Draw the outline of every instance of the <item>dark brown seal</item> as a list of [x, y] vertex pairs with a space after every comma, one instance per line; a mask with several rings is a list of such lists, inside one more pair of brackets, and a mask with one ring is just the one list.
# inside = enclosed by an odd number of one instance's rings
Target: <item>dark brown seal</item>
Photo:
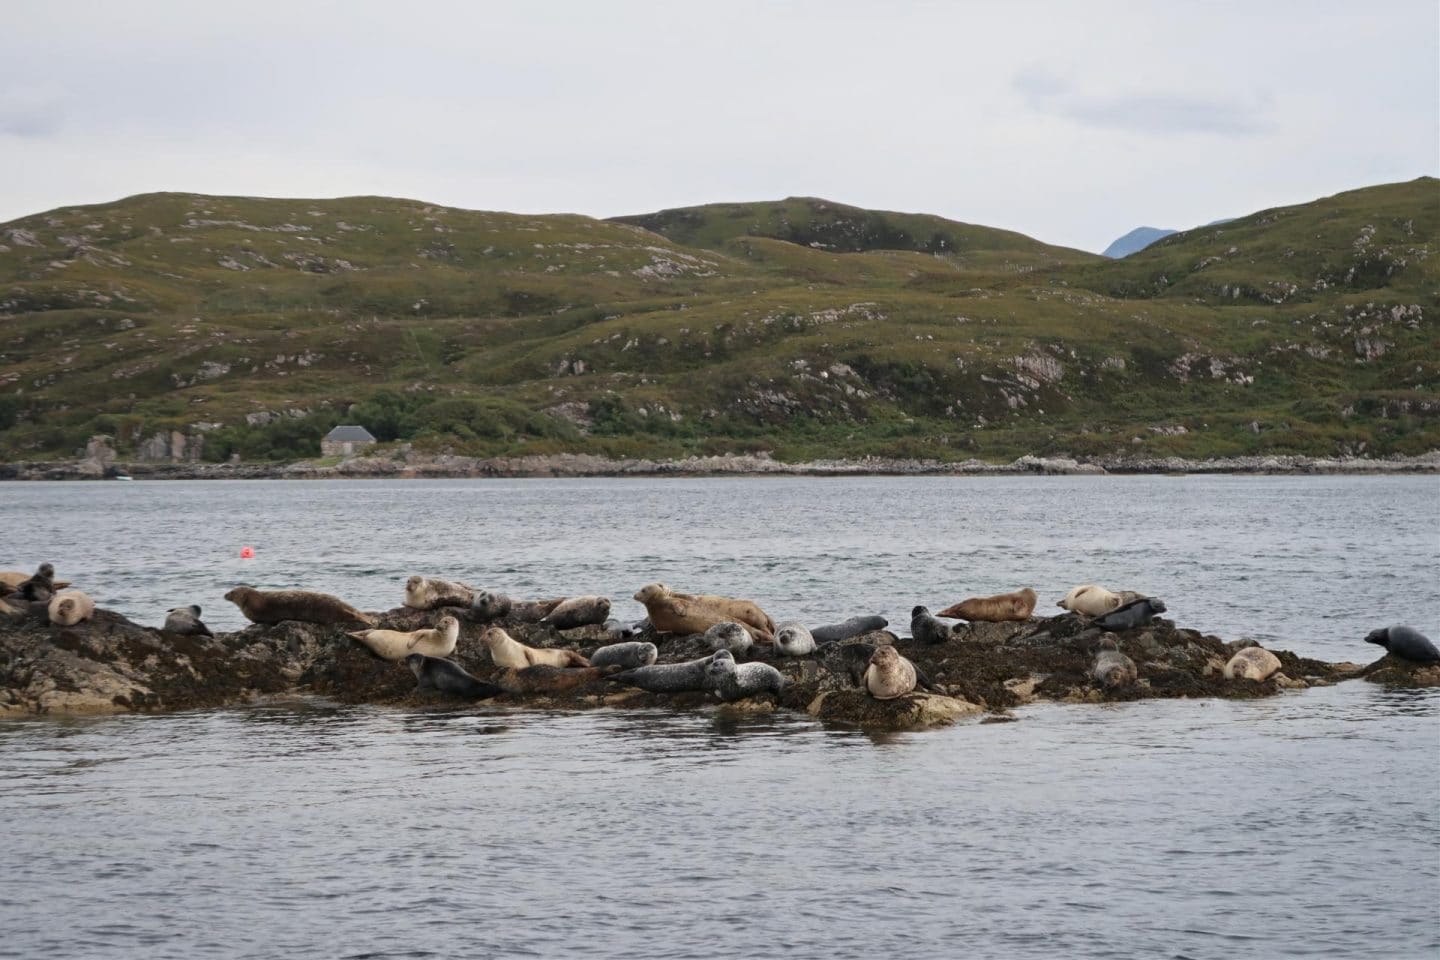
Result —
[[358, 622], [373, 626], [376, 622], [371, 616], [360, 611], [334, 596], [322, 593], [296, 590], [262, 591], [243, 586], [234, 588], [225, 594], [225, 599], [235, 603], [246, 617], [254, 623], [273, 624], [288, 620], [324, 624]]
[[495, 681], [507, 694], [536, 694], [565, 692], [594, 682], [621, 671], [619, 666], [566, 668], [541, 664], [520, 669], [503, 669], [496, 674]]

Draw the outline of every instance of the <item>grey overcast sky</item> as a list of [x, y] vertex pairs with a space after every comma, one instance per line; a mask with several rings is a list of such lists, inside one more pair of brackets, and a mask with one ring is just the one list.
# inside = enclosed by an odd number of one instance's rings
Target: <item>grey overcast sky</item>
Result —
[[1440, 172], [1440, 1], [1368, 0], [889, 2], [752, 2], [741, 0], [458, 2], [306, 2], [100, 2], [0, 0], [0, 222], [55, 207], [162, 190], [273, 196], [391, 195], [477, 209], [617, 215], [692, 204], [812, 195], [866, 207], [929, 212], [1093, 251], [1141, 224], [1179, 228], [1345, 190]]

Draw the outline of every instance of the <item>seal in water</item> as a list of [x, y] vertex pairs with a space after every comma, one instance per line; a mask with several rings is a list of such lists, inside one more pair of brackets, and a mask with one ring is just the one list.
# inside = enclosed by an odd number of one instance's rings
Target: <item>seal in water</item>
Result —
[[794, 657], [811, 655], [818, 646], [810, 631], [797, 621], [789, 621], [777, 625], [775, 636], [775, 649], [780, 654]]
[[1223, 676], [1227, 679], [1236, 679], [1240, 678], [1258, 681], [1263, 681], [1269, 678], [1281, 668], [1281, 663], [1273, 653], [1257, 645], [1240, 649], [1223, 667]]
[[714, 655], [674, 664], [658, 664], [640, 667], [613, 675], [612, 679], [620, 683], [656, 693], [672, 693], [692, 691], [703, 691], [709, 689], [708, 668]]
[[1396, 657], [1413, 662], [1426, 663], [1440, 661], [1440, 650], [1424, 635], [1417, 630], [1408, 626], [1398, 625], [1371, 631], [1366, 638], [1366, 642], [1379, 645]]
[[541, 694], [566, 692], [604, 678], [618, 671], [618, 666], [599, 667], [567, 668], [544, 665], [536, 665], [521, 669], [505, 668], [496, 675], [496, 682], [508, 694]]
[[739, 623], [727, 621], [713, 625], [705, 631], [705, 636], [712, 650], [716, 651], [723, 650], [733, 653], [742, 653], [750, 649], [753, 642], [750, 633]]
[[213, 636], [212, 631], [200, 620], [202, 609], [199, 605], [191, 605], [185, 607], [175, 608], [169, 611], [163, 627], [163, 632], [194, 636]]
[[936, 615], [940, 617], [987, 622], [1021, 621], [1030, 619], [1037, 601], [1036, 591], [1028, 587], [1018, 591], [993, 596], [970, 598], [948, 607]]
[[631, 641], [603, 646], [595, 650], [588, 658], [592, 667], [617, 666], [623, 669], [633, 669], [654, 664], [658, 658], [658, 649], [655, 644], [647, 642]]
[[520, 669], [540, 664], [558, 667], [587, 667], [591, 665], [586, 658], [571, 650], [560, 648], [536, 648], [525, 645], [516, 640], [501, 628], [492, 627], [485, 630], [480, 639], [482, 645], [488, 649], [495, 664], [500, 667]]
[[772, 641], [775, 625], [769, 616], [751, 601], [712, 595], [688, 595], [671, 590], [667, 585], [659, 582], [648, 584], [635, 594], [633, 599], [645, 605], [650, 620], [658, 632], [686, 635], [704, 632], [717, 623], [732, 621], [740, 624], [757, 641], [768, 643]]
[[18, 585], [16, 592], [27, 601], [49, 601], [55, 594], [57, 589], [54, 580], [54, 566], [47, 562], [41, 564], [35, 573]]
[[472, 700], [488, 699], [504, 692], [500, 686], [479, 680], [451, 661], [445, 659], [430, 657], [417, 653], [405, 655], [404, 662], [417, 677], [417, 689], [435, 691]]
[[913, 664], [899, 654], [893, 646], [887, 644], [877, 647], [863, 676], [863, 686], [872, 697], [883, 700], [894, 699], [912, 692], [917, 684], [917, 675]]
[[412, 652], [435, 658], [447, 657], [456, 650], [459, 634], [459, 621], [453, 616], [447, 615], [440, 618], [435, 628], [418, 630], [407, 632], [379, 629], [352, 632], [348, 634], [380, 658], [393, 661], [403, 659]]
[[603, 623], [609, 615], [612, 601], [605, 597], [588, 595], [565, 599], [539, 621], [561, 630]]
[[883, 629], [888, 626], [888, 620], [878, 615], [852, 617], [841, 623], [822, 626], [811, 631], [812, 636], [817, 643], [836, 642], [842, 641]]
[[1121, 606], [1109, 613], [1095, 619], [1092, 625], [1106, 631], [1115, 631], [1131, 629], [1149, 624], [1158, 615], [1167, 611], [1164, 602], [1156, 598], [1142, 598]]
[[778, 670], [768, 664], [758, 663], [737, 664], [732, 654], [725, 649], [714, 654], [707, 669], [709, 683], [720, 699], [729, 702], [767, 692], [781, 694], [786, 686], [786, 680]]
[[470, 587], [462, 583], [413, 575], [406, 580], [404, 605], [413, 609], [431, 610], [441, 606], [456, 606], [467, 607], [472, 605], [475, 591]]
[[262, 591], [241, 585], [225, 593], [225, 599], [237, 605], [245, 616], [254, 623], [275, 624], [288, 620], [324, 624], [358, 622], [373, 626], [375, 622], [372, 617], [329, 594], [296, 590]]
[[95, 611], [94, 602], [83, 592], [74, 588], [54, 594], [50, 599], [48, 606], [48, 618], [51, 623], [60, 626], [72, 626], [92, 618]]
[[929, 612], [925, 606], [917, 606], [912, 610], [911, 631], [913, 639], [919, 642], [932, 645], [941, 644], [950, 639], [952, 631], [951, 626], [942, 622]]
[[1121, 606], [1122, 597], [1102, 587], [1093, 584], [1073, 587], [1057, 604], [1060, 608], [1091, 617], [1101, 616], [1114, 610]]
[[1093, 677], [1099, 684], [1107, 689], [1114, 689], [1134, 683], [1138, 675], [1137, 667], [1132, 659], [1120, 651], [1116, 639], [1113, 635], [1106, 635], [1099, 642], [1096, 658], [1091, 671]]

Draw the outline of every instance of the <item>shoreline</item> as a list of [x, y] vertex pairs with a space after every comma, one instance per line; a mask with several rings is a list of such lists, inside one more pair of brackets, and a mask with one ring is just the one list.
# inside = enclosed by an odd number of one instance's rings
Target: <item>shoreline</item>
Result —
[[312, 460], [277, 463], [214, 463], [126, 462], [110, 459], [0, 462], [0, 481], [105, 480], [121, 475], [144, 480], [305, 479], [473, 479], [770, 476], [820, 477], [903, 476], [1246, 475], [1440, 475], [1440, 449], [1420, 456], [1384, 459], [1311, 457], [1298, 455], [1204, 459], [1113, 457], [1079, 460], [1063, 457], [1024, 456], [1008, 463], [877, 458], [821, 460], [787, 463], [756, 455], [693, 457], [679, 460], [615, 459], [584, 454], [497, 458], [481, 458], [408, 452], [394, 457], [351, 457], [336, 463]]

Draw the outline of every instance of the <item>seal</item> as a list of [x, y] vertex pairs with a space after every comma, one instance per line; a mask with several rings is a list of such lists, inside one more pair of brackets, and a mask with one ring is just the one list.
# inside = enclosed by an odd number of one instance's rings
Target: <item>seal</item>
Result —
[[1281, 663], [1273, 653], [1257, 645], [1240, 649], [1224, 666], [1223, 673], [1225, 679], [1245, 679], [1259, 681], [1267, 680], [1281, 668]]
[[475, 591], [467, 585], [457, 582], [412, 575], [406, 580], [404, 605], [413, 609], [430, 610], [443, 606], [471, 606], [474, 600]]
[[[842, 644], [835, 641], [828, 641], [817, 648], [816, 657], [828, 672], [846, 675], [853, 686], [863, 685], [863, 678], [872, 657], [880, 645], [865, 643]], [[911, 662], [916, 674], [917, 685], [926, 690], [938, 693], [942, 691], [931, 680], [920, 667]]]
[[935, 645], [943, 643], [950, 639], [952, 632], [951, 626], [942, 622], [929, 612], [925, 606], [917, 606], [912, 610], [911, 633], [914, 640], [926, 644]]
[[645, 666], [615, 674], [611, 679], [623, 684], [656, 693], [672, 693], [692, 691], [703, 691], [709, 689], [708, 668], [714, 655], [674, 664], [658, 664]]
[[705, 636], [712, 650], [717, 651], [723, 650], [733, 653], [743, 653], [751, 648], [753, 641], [750, 633], [739, 623], [727, 621], [713, 625], [705, 631]]
[[936, 616], [969, 621], [998, 622], [1028, 620], [1033, 613], [1037, 600], [1036, 592], [1028, 587], [1018, 591], [985, 597], [972, 597], [941, 610]]
[[1115, 636], [1106, 634], [1100, 641], [1091, 673], [1095, 680], [1105, 689], [1116, 689], [1134, 683], [1138, 675], [1137, 667], [1133, 660], [1120, 651]]
[[647, 642], [631, 641], [601, 646], [587, 657], [592, 667], [601, 667], [614, 665], [624, 669], [633, 669], [654, 664], [658, 658], [658, 649], [655, 644]]
[[498, 667], [520, 669], [536, 665], [547, 665], [557, 667], [587, 667], [591, 665], [586, 658], [573, 651], [561, 648], [534, 648], [520, 643], [501, 628], [492, 627], [485, 630], [480, 639], [481, 644], [489, 651], [492, 659]]
[[54, 566], [48, 562], [40, 564], [35, 573], [17, 586], [16, 591], [25, 601], [49, 601], [56, 593], [57, 587], [54, 581]]
[[538, 601], [514, 601], [505, 594], [486, 590], [477, 592], [471, 606], [471, 617], [480, 622], [488, 622], [500, 619], [510, 618], [517, 622], [531, 623], [540, 621], [563, 603], [563, 598]]
[[379, 629], [352, 632], [348, 634], [380, 658], [393, 661], [403, 659], [411, 653], [419, 653], [432, 658], [448, 657], [456, 650], [459, 634], [459, 621], [453, 616], [447, 615], [440, 618], [435, 628], [407, 632]]
[[862, 684], [869, 695], [880, 700], [894, 699], [910, 693], [916, 688], [917, 675], [913, 664], [899, 654], [893, 646], [887, 644], [878, 647], [872, 655], [862, 678]]
[[163, 628], [164, 632], [182, 635], [210, 637], [214, 635], [200, 619], [202, 610], [197, 604], [184, 607], [176, 608], [169, 610]]
[[781, 655], [794, 657], [811, 655], [818, 646], [810, 631], [797, 621], [788, 621], [778, 625], [775, 634], [775, 650]]
[[776, 668], [764, 663], [747, 663], [739, 666], [729, 651], [721, 650], [713, 656], [707, 670], [709, 684], [722, 701], [730, 702], [768, 692], [780, 695], [788, 682]]
[[505, 594], [488, 590], [481, 590], [474, 593], [471, 606], [471, 614], [474, 619], [483, 622], [500, 619], [508, 615], [512, 605], [510, 598]]
[[81, 590], [71, 589], [56, 593], [50, 598], [48, 606], [48, 618], [52, 624], [60, 626], [72, 626], [92, 618], [95, 611], [94, 602]]
[[330, 594], [297, 590], [263, 591], [244, 586], [231, 589], [223, 597], [237, 605], [245, 616], [254, 623], [273, 624], [288, 620], [324, 624], [358, 622], [373, 626], [376, 620]]
[[632, 623], [626, 623], [617, 619], [607, 619], [601, 627], [607, 634], [618, 641], [629, 640], [643, 633], [650, 625], [648, 618]]
[[588, 595], [565, 599], [539, 621], [561, 630], [603, 623], [609, 615], [612, 601], [605, 597]]
[[657, 632], [687, 635], [704, 632], [717, 623], [728, 621], [739, 623], [757, 641], [768, 643], [772, 641], [775, 627], [773, 620], [752, 601], [712, 595], [691, 595], [673, 591], [665, 584], [656, 582], [647, 585], [634, 595], [635, 600], [645, 605], [651, 621]]
[[888, 620], [878, 615], [852, 617], [840, 623], [822, 626], [810, 631], [816, 643], [838, 642], [880, 630], [888, 626]]
[[417, 690], [433, 690], [443, 693], [472, 700], [488, 699], [504, 692], [500, 686], [479, 680], [451, 661], [445, 659], [430, 657], [417, 653], [412, 653], [404, 656], [404, 662], [417, 677]]
[[1398, 625], [1372, 631], [1365, 638], [1366, 642], [1379, 645], [1398, 658], [1414, 662], [1426, 663], [1440, 661], [1440, 650], [1424, 635], [1417, 630], [1408, 626]]
[[1167, 610], [1166, 605], [1160, 599], [1147, 597], [1131, 601], [1096, 619], [1092, 625], [1106, 631], [1117, 631], [1131, 629], [1149, 624], [1155, 617]]
[[1066, 610], [1091, 617], [1100, 616], [1110, 612], [1121, 606], [1122, 597], [1102, 587], [1093, 584], [1073, 587], [1056, 605]]
[[617, 666], [599, 667], [564, 668], [546, 665], [536, 665], [521, 669], [507, 668], [498, 672], [494, 681], [508, 694], [550, 694], [566, 692], [602, 679], [618, 671]]

